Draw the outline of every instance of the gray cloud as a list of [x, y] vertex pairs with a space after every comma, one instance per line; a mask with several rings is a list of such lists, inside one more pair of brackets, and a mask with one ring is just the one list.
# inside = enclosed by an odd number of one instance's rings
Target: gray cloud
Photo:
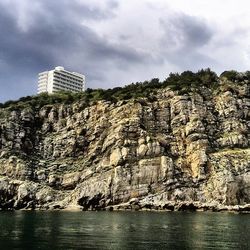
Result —
[[177, 65], [181, 70], [185, 70], [189, 69], [194, 70], [200, 69], [202, 67], [210, 67], [210, 65], [216, 65], [216, 61], [212, 59], [208, 56], [200, 52], [202, 48], [208, 44], [212, 39], [215, 33], [209, 25], [204, 21], [200, 18], [188, 15], [181, 13], [169, 18], [164, 19], [160, 17], [159, 21], [160, 25], [164, 31], [164, 34], [161, 40], [161, 44], [163, 47], [165, 58], [168, 62]]
[[159, 20], [160, 24], [164, 31], [164, 35], [163, 42], [165, 42], [169, 45], [175, 47], [190, 46], [194, 48], [198, 46], [202, 46], [208, 42], [212, 38], [213, 33], [210, 27], [201, 19], [183, 14], [179, 14], [172, 17], [167, 17], [166, 19], [160, 18]]
[[[9, 6], [0, 6], [2, 10], [0, 14], [0, 27], [2, 39], [0, 41], [0, 59], [6, 67], [0, 67], [0, 81], [2, 92], [1, 99], [11, 94], [15, 97], [15, 95], [10, 88], [6, 86], [6, 81], [10, 81], [12, 86], [16, 86], [19, 90], [16, 96], [28, 94], [27, 89], [30, 89], [30, 93], [34, 93], [36, 86], [36, 74], [41, 71], [52, 68], [57, 65], [64, 65], [66, 68], [85, 73], [90, 87], [95, 87], [96, 81], [108, 82], [104, 73], [110, 68], [115, 67], [125, 70], [130, 64], [146, 62], [147, 54], [137, 52], [136, 49], [126, 46], [119, 46], [119, 44], [112, 44], [107, 39], [100, 36], [91, 29], [85, 25], [81, 24], [81, 20], [91, 19], [96, 20], [113, 18], [115, 15], [113, 11], [118, 7], [117, 1], [107, 1], [108, 8], [105, 11], [97, 8], [92, 8], [76, 1], [71, 1], [63, 0], [59, 5], [51, 1], [42, 1], [42, 5], [39, 6], [39, 12], [35, 12], [36, 15], [31, 16], [31, 21], [27, 25], [28, 27], [24, 29], [18, 25], [17, 19], [5, 9]], [[17, 76], [13, 77], [12, 71]]]

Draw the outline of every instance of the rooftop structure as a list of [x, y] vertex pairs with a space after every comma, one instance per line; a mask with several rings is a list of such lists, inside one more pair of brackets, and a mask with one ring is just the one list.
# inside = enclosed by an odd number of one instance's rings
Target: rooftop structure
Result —
[[85, 87], [85, 76], [79, 73], [66, 71], [63, 67], [59, 66], [58, 66], [54, 69], [49, 71], [45, 71], [38, 74], [38, 94], [45, 92], [50, 93], [54, 93], [60, 91], [64, 91], [79, 92], [84, 91]]

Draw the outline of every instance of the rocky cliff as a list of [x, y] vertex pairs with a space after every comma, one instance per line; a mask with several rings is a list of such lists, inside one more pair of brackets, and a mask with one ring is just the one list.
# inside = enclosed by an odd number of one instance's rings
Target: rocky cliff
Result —
[[139, 98], [113, 103], [106, 101], [98, 101], [87, 107], [83, 107], [81, 101], [71, 104], [62, 104], [46, 105], [38, 110], [32, 107], [10, 110], [6, 108], [0, 109], [0, 209], [54, 209], [58, 208], [103, 209], [178, 209], [222, 209], [249, 210], [250, 193], [250, 85], [248, 81], [238, 84], [234, 84], [222, 79], [216, 91], [205, 87], [181, 95], [167, 88], [158, 89], [153, 98]]

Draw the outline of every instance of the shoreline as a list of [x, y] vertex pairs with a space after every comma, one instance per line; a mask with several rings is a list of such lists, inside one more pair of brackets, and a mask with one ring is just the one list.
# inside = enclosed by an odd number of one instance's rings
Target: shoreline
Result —
[[163, 206], [159, 205], [134, 203], [128, 202], [129, 203], [124, 203], [116, 205], [113, 205], [105, 207], [84, 208], [83, 206], [77, 205], [61, 206], [57, 205], [45, 207], [33, 207], [19, 209], [11, 208], [4, 209], [0, 208], [0, 212], [3, 211], [53, 211], [82, 212], [91, 212], [89, 211], [98, 212], [104, 211], [111, 212], [213, 212], [218, 213], [224, 212], [242, 214], [250, 214], [250, 204], [240, 205], [203, 204], [191, 203], [181, 202], [183, 203], [170, 203]]

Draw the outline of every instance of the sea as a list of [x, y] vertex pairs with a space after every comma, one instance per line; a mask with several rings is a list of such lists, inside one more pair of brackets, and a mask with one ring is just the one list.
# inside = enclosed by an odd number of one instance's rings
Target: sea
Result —
[[230, 249], [235, 250], [243, 249], [250, 250], [250, 214], [219, 213], [211, 212], [145, 212], [141, 211], [129, 212], [110, 212], [106, 211], [92, 212], [40, 211], [20, 211], [10, 212], [0, 211], [0, 250], [17, 249], [31, 250], [34, 249], [51, 249], [55, 250], [60, 249], [129, 249], [133, 250], [158, 249], [211, 249], [226, 250]]

